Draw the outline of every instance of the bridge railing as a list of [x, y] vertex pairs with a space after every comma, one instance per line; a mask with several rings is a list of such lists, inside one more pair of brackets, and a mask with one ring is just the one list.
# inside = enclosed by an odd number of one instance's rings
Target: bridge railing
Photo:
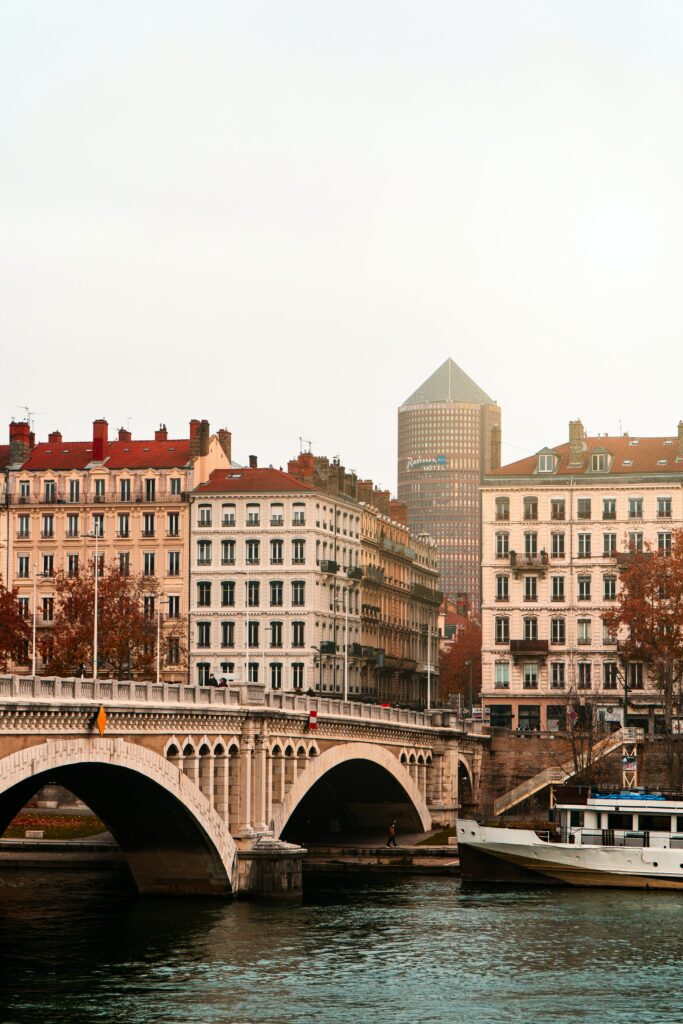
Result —
[[184, 684], [157, 683], [128, 680], [101, 680], [53, 677], [4, 675], [0, 677], [0, 703], [87, 702], [164, 706], [228, 707], [235, 710], [264, 706], [274, 711], [293, 712], [305, 715], [313, 709], [321, 716], [347, 718], [365, 722], [390, 723], [421, 728], [446, 728], [460, 732], [464, 731], [455, 714], [441, 709], [425, 712], [354, 701], [345, 701], [328, 697], [318, 697], [285, 691], [268, 691], [261, 685], [252, 684], [224, 687], [197, 687]]

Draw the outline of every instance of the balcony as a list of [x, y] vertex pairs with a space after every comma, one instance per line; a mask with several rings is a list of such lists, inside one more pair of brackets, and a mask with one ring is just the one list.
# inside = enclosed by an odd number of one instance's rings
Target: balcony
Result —
[[335, 574], [339, 571], [339, 566], [337, 562], [332, 560], [324, 560], [320, 562], [320, 568], [321, 572], [328, 574]]
[[364, 578], [367, 578], [379, 583], [385, 583], [385, 576], [384, 572], [381, 568], [370, 565], [364, 565], [362, 568], [362, 574]]
[[142, 538], [155, 538], [155, 529], [142, 529]]
[[549, 644], [548, 640], [539, 640], [524, 639], [520, 640], [510, 640], [510, 651], [515, 661], [524, 658], [532, 657], [545, 659], [549, 651]]
[[230, 515], [222, 517], [222, 527], [235, 527], [236, 519], [234, 515]]
[[324, 655], [327, 654], [327, 655], [332, 654], [332, 655], [336, 654], [337, 648], [336, 644], [332, 641], [323, 641], [320, 645], [320, 653]]
[[442, 603], [443, 597], [442, 591], [434, 590], [421, 584], [413, 583], [410, 588], [411, 594], [418, 599], [434, 604], [438, 606]]
[[536, 573], [542, 576], [546, 575], [548, 567], [548, 556], [546, 551], [542, 551], [536, 555], [529, 555], [519, 554], [514, 551], [510, 551], [509, 557], [510, 561], [510, 566], [515, 577], [518, 578], [522, 575], [531, 572]]
[[256, 527], [260, 526], [260, 516], [248, 515], [246, 525], [249, 527]]
[[347, 571], [347, 576], [351, 579], [358, 580], [362, 580], [362, 569], [359, 567], [349, 567]]
[[284, 515], [275, 515], [270, 517], [270, 523], [271, 527], [278, 527], [284, 525]]

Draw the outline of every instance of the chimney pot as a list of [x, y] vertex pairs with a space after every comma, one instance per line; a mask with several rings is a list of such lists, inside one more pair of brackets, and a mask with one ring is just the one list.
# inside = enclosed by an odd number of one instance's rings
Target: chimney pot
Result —
[[31, 448], [31, 435], [30, 424], [25, 421], [13, 422], [9, 424], [10, 453], [9, 460], [11, 464], [22, 463], [28, 458]]
[[118, 441], [130, 442], [132, 440], [132, 436], [131, 432], [123, 428], [119, 428], [118, 433]]
[[167, 430], [166, 425], [162, 423], [159, 428], [155, 432], [155, 441], [168, 441], [168, 434]]
[[57, 445], [61, 444], [63, 440], [62, 433], [59, 431], [52, 431], [48, 436], [49, 443]]
[[257, 459], [257, 455], [250, 455], [249, 458], [249, 468], [254, 469], [258, 467]]

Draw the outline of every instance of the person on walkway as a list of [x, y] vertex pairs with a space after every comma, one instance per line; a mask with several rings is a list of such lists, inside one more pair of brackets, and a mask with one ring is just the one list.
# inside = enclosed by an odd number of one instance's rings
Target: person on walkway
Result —
[[396, 822], [393, 818], [388, 827], [388, 840], [386, 844], [387, 847], [397, 847], [396, 838]]

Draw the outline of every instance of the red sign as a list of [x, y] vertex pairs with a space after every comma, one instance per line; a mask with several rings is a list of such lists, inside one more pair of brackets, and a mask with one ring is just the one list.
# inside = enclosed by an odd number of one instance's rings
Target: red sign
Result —
[[317, 730], [317, 710], [310, 710], [309, 713], [308, 730]]

